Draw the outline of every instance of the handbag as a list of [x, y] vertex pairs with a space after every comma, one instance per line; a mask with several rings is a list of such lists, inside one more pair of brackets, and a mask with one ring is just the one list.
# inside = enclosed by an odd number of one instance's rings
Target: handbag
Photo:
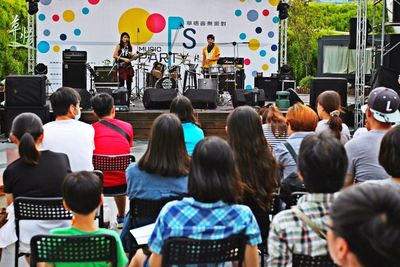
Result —
[[316, 233], [317, 233], [319, 237], [325, 240], [326, 240], [327, 237], [325, 232], [319, 227], [306, 215], [296, 206], [293, 206], [292, 209], [298, 217]]
[[126, 139], [130, 145], [130, 137], [123, 129], [116, 125], [104, 120], [101, 120], [98, 122], [114, 130], [115, 131], [116, 131], [126, 138]]

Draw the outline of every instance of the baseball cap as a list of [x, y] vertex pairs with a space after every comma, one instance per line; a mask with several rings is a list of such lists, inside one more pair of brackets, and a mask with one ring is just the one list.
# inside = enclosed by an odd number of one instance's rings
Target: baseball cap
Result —
[[362, 106], [361, 110], [365, 113], [367, 106], [369, 107], [375, 119], [381, 122], [390, 123], [400, 122], [400, 114], [399, 110], [400, 104], [400, 96], [392, 89], [384, 87], [378, 87], [373, 89], [369, 95], [367, 104]]

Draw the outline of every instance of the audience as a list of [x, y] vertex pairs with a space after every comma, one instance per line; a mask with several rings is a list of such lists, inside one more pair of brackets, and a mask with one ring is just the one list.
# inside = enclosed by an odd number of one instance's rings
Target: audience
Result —
[[345, 146], [349, 162], [346, 180], [346, 185], [352, 184], [355, 182], [362, 182], [370, 180], [380, 180], [389, 178], [389, 176], [381, 165], [379, 165], [378, 158], [381, 140], [386, 132], [392, 127], [392, 123], [400, 121], [400, 115], [399, 111], [400, 103], [400, 97], [394, 90], [383, 87], [378, 87], [371, 91], [368, 98], [368, 102], [362, 109], [366, 117], [366, 127], [369, 131], [350, 141]]
[[263, 123], [262, 127], [264, 135], [272, 149], [278, 144], [286, 141], [288, 137], [287, 132], [286, 118], [280, 112], [279, 108], [272, 104], [266, 106], [265, 110], [262, 114], [262, 123]]
[[327, 237], [330, 255], [338, 265], [345, 267], [374, 267], [378, 266], [391, 267], [396, 267], [400, 266], [400, 200], [400, 189], [391, 187], [372, 184], [362, 184], [364, 185], [350, 187], [342, 192], [334, 202], [331, 208], [331, 222], [328, 231]]
[[289, 109], [286, 116], [286, 119], [288, 127], [287, 131], [289, 136], [287, 142], [278, 144], [275, 147], [273, 151], [276, 159], [281, 166], [281, 180], [283, 180], [293, 173], [297, 173], [297, 166], [295, 160], [285, 145], [289, 145], [294, 151], [297, 155], [302, 141], [304, 137], [308, 135], [313, 133], [315, 129], [318, 122], [318, 117], [316, 113], [310, 108], [300, 103], [297, 103]]
[[343, 144], [347, 143], [350, 139], [350, 132], [346, 124], [343, 123], [340, 117], [341, 109], [341, 102], [340, 95], [335, 91], [329, 90], [323, 92], [318, 96], [317, 101], [317, 109], [318, 115], [321, 120], [319, 121], [315, 130], [316, 133], [319, 133], [323, 131], [329, 131]]
[[[188, 191], [188, 185], [189, 157], [186, 151], [181, 123], [176, 115], [168, 113], [159, 116], [153, 123], [147, 149], [141, 159], [137, 163], [133, 163], [126, 169], [127, 185], [127, 194], [129, 199], [136, 198], [150, 200], [159, 200], [164, 198], [184, 196]], [[134, 218], [138, 225], [132, 225], [130, 216], [126, 216], [123, 229], [121, 236], [125, 248], [128, 250], [130, 240], [129, 227], [137, 227], [154, 222], [144, 218]]]
[[[91, 172], [81, 171], [82, 172], [72, 173], [66, 176], [62, 185], [62, 193], [64, 201], [64, 205], [66, 209], [72, 211], [74, 217], [72, 225], [67, 228], [55, 229], [49, 232], [52, 234], [59, 235], [86, 235], [105, 234], [113, 236], [116, 240], [117, 259], [118, 265], [116, 266], [124, 267], [128, 264], [128, 260], [123, 250], [120, 238], [116, 232], [111, 230], [101, 228], [97, 228], [95, 221], [96, 211], [103, 201], [102, 194], [102, 184], [100, 179], [96, 175]], [[59, 267], [66, 266], [109, 266], [109, 263], [105, 262], [96, 262], [78, 263], [69, 262], [65, 263], [57, 263], [50, 265]]]
[[[43, 128], [41, 120], [38, 116], [32, 113], [24, 113], [17, 116], [13, 122], [10, 135], [11, 140], [17, 145], [20, 157], [8, 166], [5, 170], [3, 175], [4, 183], [4, 192], [6, 193], [7, 205], [10, 205], [7, 209], [10, 214], [9, 221], [6, 225], [0, 228], [0, 247], [5, 247], [16, 241], [16, 234], [9, 234], [15, 232], [13, 201], [18, 197], [61, 197], [61, 190], [60, 186], [65, 176], [71, 171], [68, 158], [65, 154], [57, 153], [47, 150], [40, 151], [40, 146], [43, 139]], [[21, 251], [29, 251], [29, 245], [31, 237], [37, 234], [44, 234], [55, 227], [60, 227], [68, 224], [68, 221], [21, 221], [20, 241]]]
[[195, 117], [193, 107], [190, 100], [184, 96], [177, 96], [172, 100], [170, 108], [170, 112], [176, 114], [179, 118], [182, 124], [184, 134], [184, 138], [188, 154], [191, 155], [197, 142], [204, 138], [204, 134], [202, 128], [201, 130], [200, 125]]
[[162, 258], [162, 248], [164, 241], [171, 237], [186, 237], [198, 239], [223, 239], [235, 234], [242, 233], [248, 236], [244, 260], [245, 266], [258, 266], [257, 244], [262, 242], [256, 220], [248, 207], [236, 204], [240, 200], [241, 192], [240, 182], [235, 171], [234, 157], [227, 143], [218, 137], [209, 137], [202, 140], [196, 145], [192, 158], [189, 175], [189, 197], [179, 201], [174, 201], [167, 204], [160, 213], [153, 232], [149, 240], [148, 244], [153, 253], [146, 259], [143, 253], [139, 251], [132, 260], [130, 266], [143, 266], [143, 262], [146, 261], [144, 266], [161, 266]]
[[[130, 154], [130, 149], [133, 145], [133, 132], [132, 125], [126, 122], [116, 119], [115, 118], [115, 112], [114, 101], [111, 95], [104, 93], [100, 93], [92, 98], [91, 102], [95, 116], [101, 121], [92, 124], [95, 131], [94, 140], [95, 147], [94, 154], [109, 155], [113, 155]], [[125, 194], [114, 197], [118, 211], [117, 218], [118, 228], [122, 228], [125, 212], [126, 198], [127, 184], [125, 175], [125, 171], [103, 171], [104, 179], [104, 184], [103, 193], [108, 194]]]
[[267, 238], [270, 223], [268, 212], [271, 206], [273, 194], [279, 188], [278, 167], [262, 131], [261, 121], [257, 113], [253, 108], [247, 106], [243, 106], [235, 109], [227, 118], [227, 140], [233, 152], [236, 166], [240, 177], [244, 186], [244, 197], [242, 203], [250, 207], [257, 220], [263, 240]]
[[67, 87], [61, 87], [51, 95], [50, 100], [55, 120], [44, 125], [44, 135], [42, 148], [56, 152], [65, 153], [69, 159], [72, 171], [78, 171], [85, 170], [89, 171], [93, 170], [92, 158], [94, 147], [94, 129], [88, 124], [78, 121], [81, 115], [80, 106], [80, 96], [74, 89]]
[[[298, 160], [298, 169], [299, 177], [304, 181], [305, 187], [308, 193], [299, 199], [296, 208], [298, 209], [323, 231], [326, 232], [326, 223], [328, 219], [330, 206], [333, 200], [334, 194], [342, 188], [345, 177], [347, 165], [347, 159], [344, 147], [339, 141], [330, 134], [326, 133], [312, 134], [305, 137], [301, 145]], [[291, 266], [294, 253], [313, 257], [327, 255], [328, 253], [326, 240], [324, 239], [297, 215], [296, 211], [292, 208], [278, 213], [273, 219], [268, 239], [268, 266]]]

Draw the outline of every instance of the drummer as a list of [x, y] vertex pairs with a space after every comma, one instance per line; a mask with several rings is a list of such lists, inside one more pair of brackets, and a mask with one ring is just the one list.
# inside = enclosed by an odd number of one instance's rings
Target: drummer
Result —
[[212, 33], [207, 36], [207, 41], [208, 45], [207, 46], [203, 48], [202, 55], [203, 53], [203, 58], [202, 65], [204, 73], [207, 74], [208, 72], [209, 67], [216, 65], [219, 59], [220, 55], [220, 50], [219, 46], [214, 43], [215, 39], [215, 37]]

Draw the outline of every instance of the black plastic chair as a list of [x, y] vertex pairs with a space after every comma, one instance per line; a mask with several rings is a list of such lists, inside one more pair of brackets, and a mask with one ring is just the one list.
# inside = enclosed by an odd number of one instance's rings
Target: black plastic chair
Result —
[[306, 255], [297, 254], [293, 254], [292, 261], [292, 266], [295, 267], [335, 267], [339, 266], [335, 264], [329, 255], [317, 256], [314, 257]]
[[110, 262], [112, 266], [117, 266], [117, 247], [115, 237], [104, 233], [99, 235], [71, 235], [67, 236], [63, 235], [38, 235], [33, 237], [30, 242], [31, 250], [31, 266], [36, 267], [37, 263], [42, 262], [105, 262]]
[[19, 253], [19, 242], [20, 228], [19, 224], [21, 220], [68, 220], [72, 219], [72, 213], [64, 208], [62, 198], [41, 198], [21, 197], [17, 197], [14, 201], [14, 208], [15, 218], [16, 232], [17, 240], [15, 244], [15, 266], [18, 267], [18, 258], [24, 255], [24, 253]]
[[130, 200], [130, 214], [132, 221], [131, 228], [135, 228], [143, 225], [138, 222], [138, 218], [146, 221], [146, 224], [149, 224], [155, 222], [161, 210], [165, 205], [167, 203], [174, 200], [179, 200], [183, 198], [183, 196], [180, 197], [171, 197], [165, 198], [158, 200], [147, 200], [135, 198]]
[[288, 202], [287, 201], [287, 205], [286, 208], [289, 209], [293, 206], [297, 205], [298, 200], [303, 196], [308, 193], [306, 192], [292, 192], [290, 196], [290, 198]]
[[243, 266], [247, 237], [241, 234], [237, 234], [224, 239], [216, 240], [201, 240], [186, 238], [171, 238], [165, 241], [162, 250], [162, 266], [165, 267], [175, 265], [217, 263], [230, 262], [237, 261], [239, 267]]

